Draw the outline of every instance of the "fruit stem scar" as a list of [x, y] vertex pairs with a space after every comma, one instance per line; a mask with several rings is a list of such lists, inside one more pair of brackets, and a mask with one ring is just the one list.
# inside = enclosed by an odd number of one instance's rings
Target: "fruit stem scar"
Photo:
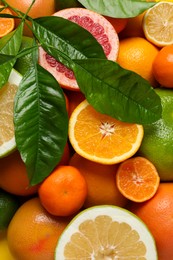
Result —
[[115, 126], [114, 122], [113, 124], [106, 122], [101, 122], [101, 124], [99, 128], [100, 130], [101, 135], [102, 133], [103, 138], [107, 136], [112, 135], [115, 131]]

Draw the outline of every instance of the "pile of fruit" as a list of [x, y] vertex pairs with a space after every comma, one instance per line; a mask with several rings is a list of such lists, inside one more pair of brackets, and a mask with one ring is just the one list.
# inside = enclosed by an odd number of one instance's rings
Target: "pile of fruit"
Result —
[[173, 227], [172, 223], [173, 209], [173, 17], [173, 1], [139, 1], [128, 0], [124, 1], [74, 0], [0, 0], [0, 7], [0, 192], [0, 258], [4, 260], [39, 260], [125, 259], [168, 260], [173, 259]]

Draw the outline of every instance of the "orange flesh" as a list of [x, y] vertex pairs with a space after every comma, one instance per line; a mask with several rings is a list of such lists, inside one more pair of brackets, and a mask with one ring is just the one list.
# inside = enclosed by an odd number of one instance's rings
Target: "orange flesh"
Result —
[[[10, 32], [14, 29], [14, 19], [12, 18], [2, 18], [1, 16], [0, 21], [0, 37], [2, 37], [9, 33]], [[10, 10], [7, 8], [5, 8], [5, 9], [1, 11], [1, 13], [8, 14], [12, 14]], [[4, 6], [0, 5], [0, 9], [1, 8]]]
[[[86, 152], [93, 155], [100, 157], [112, 158], [116, 156], [120, 156], [125, 153], [132, 149], [133, 142], [134, 144], [138, 133], [138, 129], [136, 124], [130, 124], [121, 122], [106, 115], [102, 115], [94, 110], [91, 106], [87, 106], [83, 111], [81, 111], [77, 118], [77, 121], [75, 127], [75, 137], [78, 141], [78, 145]], [[87, 118], [87, 121], [84, 119]]]

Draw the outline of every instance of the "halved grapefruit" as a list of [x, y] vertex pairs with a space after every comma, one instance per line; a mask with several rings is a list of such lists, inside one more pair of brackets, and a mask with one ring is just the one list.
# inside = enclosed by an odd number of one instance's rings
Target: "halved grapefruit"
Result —
[[[106, 56], [108, 60], [116, 61], [118, 53], [119, 47], [119, 40], [118, 35], [111, 23], [105, 18], [101, 15], [87, 9], [83, 8], [67, 8], [69, 9], [64, 9], [57, 12], [52, 15], [64, 18], [76, 23], [84, 28], [90, 32], [97, 40], [101, 45], [104, 51]], [[42, 47], [40, 47], [39, 52], [39, 63], [52, 74], [63, 88], [74, 90], [80, 90], [72, 71], [56, 60], [44, 51]]]

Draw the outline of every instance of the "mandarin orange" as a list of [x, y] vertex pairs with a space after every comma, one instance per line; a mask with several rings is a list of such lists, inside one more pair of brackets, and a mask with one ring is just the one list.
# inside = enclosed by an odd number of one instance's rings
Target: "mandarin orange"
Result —
[[173, 88], [173, 44], [166, 46], [161, 49], [155, 58], [155, 59], [153, 63], [153, 73], [155, 78], [159, 83], [162, 87]]
[[86, 198], [87, 194], [87, 185], [84, 177], [76, 167], [71, 166], [60, 166], [54, 169], [54, 170], [41, 184], [38, 191], [39, 197], [44, 208], [51, 214], [57, 216], [69, 216], [78, 212], [82, 207]]

